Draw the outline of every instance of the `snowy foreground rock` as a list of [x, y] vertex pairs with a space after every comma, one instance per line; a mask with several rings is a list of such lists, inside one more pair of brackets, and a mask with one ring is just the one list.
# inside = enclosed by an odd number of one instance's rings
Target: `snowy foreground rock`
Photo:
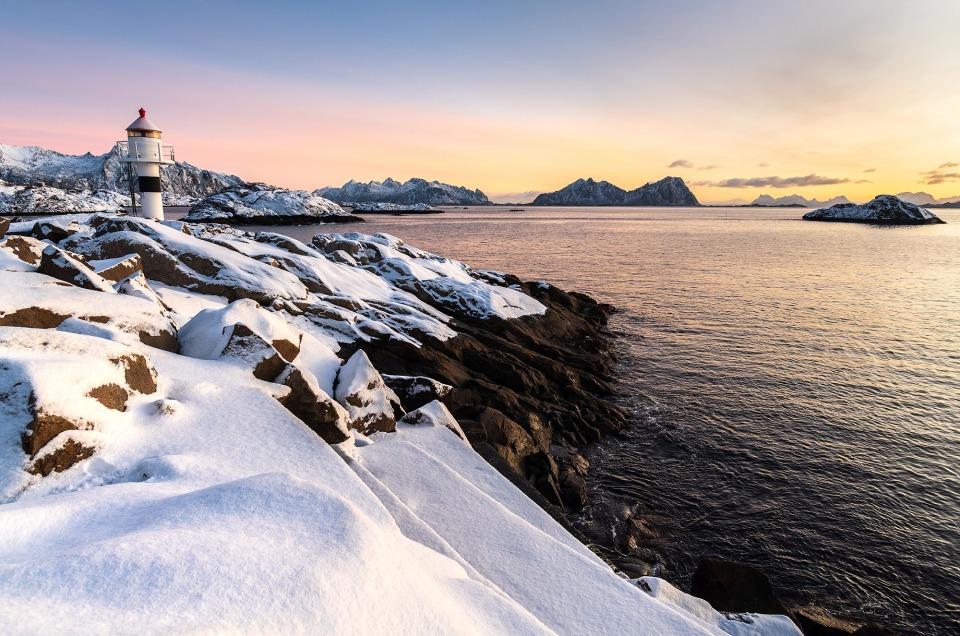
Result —
[[541, 303], [459, 263], [410, 248], [389, 235], [320, 235], [311, 246], [275, 234], [247, 234], [227, 228], [90, 215], [11, 225], [0, 243], [0, 611], [2, 633], [217, 633], [799, 634], [786, 616], [724, 615], [656, 578], [624, 580], [479, 456], [444, 402], [456, 389], [428, 377], [381, 376], [365, 349], [452, 341], [460, 324], [441, 308], [473, 313], [478, 321], [519, 319], [546, 311]]
[[803, 215], [803, 220], [845, 222], [854, 222], [874, 224], [893, 225], [941, 224], [946, 223], [925, 208], [902, 200], [892, 195], [880, 195], [865, 204], [844, 203], [835, 205], [831, 207], [812, 211]]

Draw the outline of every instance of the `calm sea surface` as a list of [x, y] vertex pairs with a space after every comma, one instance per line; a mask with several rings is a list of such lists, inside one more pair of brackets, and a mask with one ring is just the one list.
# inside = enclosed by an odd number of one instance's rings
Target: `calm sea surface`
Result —
[[[627, 439], [608, 440], [590, 452], [598, 496], [639, 506], [661, 533], [647, 548], [659, 558], [661, 575], [685, 587], [700, 556], [715, 555], [754, 564], [772, 575], [775, 586], [795, 600], [810, 600], [855, 617], [879, 620], [906, 633], [960, 634], [960, 210], [937, 210], [949, 225], [896, 228], [804, 222], [798, 209], [527, 208], [522, 212], [474, 207], [426, 217], [369, 216], [367, 225], [335, 228], [342, 231], [389, 232], [413, 245], [487, 269], [498, 269], [590, 294], [621, 309], [610, 324], [619, 337], [617, 371], [622, 404], [635, 415]], [[307, 241], [319, 228], [276, 228]]]

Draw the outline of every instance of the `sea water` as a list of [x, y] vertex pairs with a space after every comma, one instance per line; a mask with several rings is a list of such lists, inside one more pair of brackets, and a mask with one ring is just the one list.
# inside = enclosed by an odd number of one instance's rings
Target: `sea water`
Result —
[[274, 228], [304, 240], [321, 231], [388, 232], [419, 248], [465, 261], [476, 268], [495, 269], [581, 291], [620, 308], [609, 324], [616, 338], [618, 400], [632, 414], [630, 431], [588, 450], [596, 497], [636, 507], [657, 531], [642, 550], [657, 561], [659, 574], [685, 587], [700, 557], [711, 555], [750, 563], [769, 573], [776, 588], [793, 601], [812, 601], [859, 620], [874, 619], [907, 633], [952, 634], [960, 632], [960, 211], [937, 210], [947, 225], [896, 228], [800, 221], [803, 210], [723, 208], [533, 208], [513, 212], [500, 207], [459, 209], [435, 216], [368, 216], [364, 225]]

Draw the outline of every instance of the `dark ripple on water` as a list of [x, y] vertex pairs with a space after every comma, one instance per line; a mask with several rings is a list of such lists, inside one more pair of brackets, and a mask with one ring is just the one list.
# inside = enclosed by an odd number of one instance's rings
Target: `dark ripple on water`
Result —
[[[529, 210], [521, 215], [477, 209], [431, 218], [376, 218], [362, 230], [395, 233], [414, 245], [486, 268], [499, 269], [589, 293], [622, 309], [611, 326], [620, 335], [618, 372], [623, 404], [636, 417], [626, 438], [608, 440], [590, 451], [598, 497], [638, 506], [658, 528], [641, 552], [659, 557], [663, 575], [684, 586], [700, 557], [711, 554], [751, 563], [770, 573], [776, 586], [794, 600], [812, 600], [853, 618], [879, 620], [906, 633], [960, 634], [960, 298], [960, 213], [943, 210], [948, 225], [880, 230], [863, 225], [799, 223], [797, 210]], [[303, 228], [300, 238], [310, 239], [317, 228]]]

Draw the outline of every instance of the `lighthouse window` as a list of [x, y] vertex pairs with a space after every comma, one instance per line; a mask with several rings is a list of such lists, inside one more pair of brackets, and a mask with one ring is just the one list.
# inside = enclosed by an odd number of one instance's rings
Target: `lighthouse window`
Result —
[[144, 137], [160, 139], [161, 135], [159, 131], [152, 131], [132, 130], [128, 130], [128, 137]]

